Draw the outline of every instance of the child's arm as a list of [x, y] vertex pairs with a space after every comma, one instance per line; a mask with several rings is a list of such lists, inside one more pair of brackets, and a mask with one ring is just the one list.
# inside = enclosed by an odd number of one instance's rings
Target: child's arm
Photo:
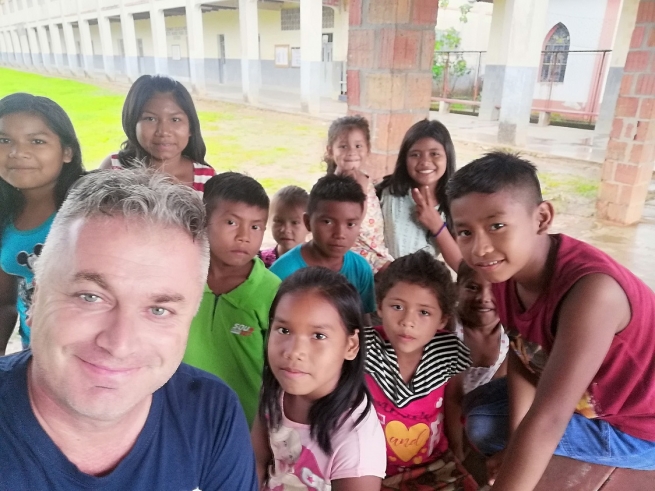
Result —
[[259, 414], [257, 414], [254, 419], [251, 431], [251, 440], [255, 455], [256, 465], [260, 488], [262, 490], [267, 479], [268, 467], [272, 459], [272, 452], [269, 445], [268, 437], [268, 433], [265, 427], [262, 423]]
[[381, 488], [381, 478], [374, 476], [362, 476], [364, 477], [340, 479], [332, 481], [332, 491], [379, 491]]
[[451, 378], [446, 385], [445, 394], [445, 405], [444, 409], [445, 413], [445, 430], [450, 449], [460, 461], [464, 461], [463, 440], [463, 428], [461, 422], [462, 410], [461, 404], [463, 395], [463, 372]]
[[631, 315], [629, 303], [625, 293], [615, 280], [604, 274], [592, 274], [581, 279], [568, 293], [562, 303], [556, 327], [556, 338], [547, 363], [540, 378], [533, 403], [512, 437], [506, 450], [504, 460], [494, 485], [494, 491], [533, 489], [541, 477], [566, 429], [576, 406], [600, 367], [609, 349], [615, 334], [623, 329], [629, 321]]
[[17, 317], [16, 303], [17, 299], [17, 277], [6, 273], [0, 268], [0, 356], [4, 356], [7, 345], [15, 326]]
[[436, 199], [427, 186], [420, 189], [412, 189], [412, 196], [416, 204], [417, 219], [430, 233], [433, 237], [447, 265], [456, 272], [463, 259], [459, 248], [445, 225], [443, 220], [436, 209]]

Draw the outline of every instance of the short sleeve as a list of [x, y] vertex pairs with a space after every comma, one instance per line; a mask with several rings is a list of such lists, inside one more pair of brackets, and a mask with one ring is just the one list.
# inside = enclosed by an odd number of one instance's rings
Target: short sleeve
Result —
[[470, 367], [472, 363], [471, 361], [469, 348], [454, 334], [448, 333], [449, 337], [451, 335], [453, 348], [450, 362], [450, 376], [453, 376], [464, 371]]
[[356, 271], [357, 284], [355, 285], [361, 297], [363, 307], [366, 314], [376, 312], [375, 288], [373, 272], [370, 265], [366, 261], [365, 259], [352, 252], [352, 257], [354, 262], [354, 266]]
[[[340, 432], [344, 439], [334, 453], [330, 475], [330, 481], [341, 479], [369, 476], [385, 477], [386, 467], [386, 444], [383, 432], [375, 411], [372, 405], [366, 417], [354, 430], [344, 426]], [[357, 417], [353, 415], [351, 420], [356, 421]]]
[[254, 453], [251, 445], [248, 426], [244, 414], [234, 393], [230, 391], [223, 407], [224, 411], [221, 420], [218, 433], [213, 443], [213, 447], [210, 458], [204, 463], [206, 471], [203, 475], [202, 483], [200, 489], [207, 490], [226, 491], [234, 489], [236, 484], [240, 490], [257, 491], [259, 487], [256, 472]]

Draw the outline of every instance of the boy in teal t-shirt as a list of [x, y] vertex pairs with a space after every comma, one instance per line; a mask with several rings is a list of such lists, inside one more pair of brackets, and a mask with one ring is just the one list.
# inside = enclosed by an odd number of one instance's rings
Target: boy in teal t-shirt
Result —
[[237, 393], [250, 426], [257, 411], [262, 376], [265, 338], [269, 323], [269, 310], [281, 281], [256, 257], [261, 246], [268, 216], [269, 200], [262, 186], [252, 178], [238, 173], [226, 172], [211, 178], [206, 182], [203, 199], [207, 209], [210, 250], [210, 264], [206, 288], [198, 311], [191, 324], [184, 362], [220, 377]]
[[311, 266], [325, 267], [344, 275], [357, 290], [361, 298], [364, 313], [369, 314], [376, 311], [373, 271], [368, 262], [359, 255], [350, 250], [357, 239], [364, 214], [366, 196], [357, 182], [351, 177], [329, 174], [318, 180], [310, 192], [307, 211], [304, 215], [305, 226], [312, 234], [312, 240], [296, 247], [282, 256], [271, 266], [270, 271], [283, 280], [299, 269]]

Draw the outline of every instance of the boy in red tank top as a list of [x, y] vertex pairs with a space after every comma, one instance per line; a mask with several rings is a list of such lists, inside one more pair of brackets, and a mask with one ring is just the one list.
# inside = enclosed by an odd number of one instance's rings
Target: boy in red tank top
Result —
[[600, 250], [567, 236], [547, 233], [554, 216], [552, 204], [543, 200], [535, 167], [528, 161], [507, 153], [493, 152], [468, 164], [454, 175], [448, 186], [451, 216], [460, 249], [466, 262], [493, 283], [499, 316], [510, 333], [512, 344], [509, 355], [508, 383], [509, 393], [509, 428], [500, 431], [490, 423], [486, 443], [495, 438], [506, 449], [491, 457], [488, 466], [495, 490], [526, 490], [535, 488], [553, 453], [592, 463], [636, 469], [655, 469], [655, 294], [639, 279]]

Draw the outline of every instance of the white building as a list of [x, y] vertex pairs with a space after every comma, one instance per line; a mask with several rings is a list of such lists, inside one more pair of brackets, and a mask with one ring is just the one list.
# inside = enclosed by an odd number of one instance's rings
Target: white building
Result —
[[348, 21], [347, 0], [258, 0], [0, 0], [0, 61], [5, 64], [34, 66], [38, 69], [82, 76], [133, 80], [143, 74], [168, 74], [191, 85], [196, 92], [241, 91], [246, 101], [256, 101], [261, 90], [268, 88], [299, 95], [303, 109], [310, 111], [317, 110], [321, 97], [335, 99], [342, 93], [347, 53]]

